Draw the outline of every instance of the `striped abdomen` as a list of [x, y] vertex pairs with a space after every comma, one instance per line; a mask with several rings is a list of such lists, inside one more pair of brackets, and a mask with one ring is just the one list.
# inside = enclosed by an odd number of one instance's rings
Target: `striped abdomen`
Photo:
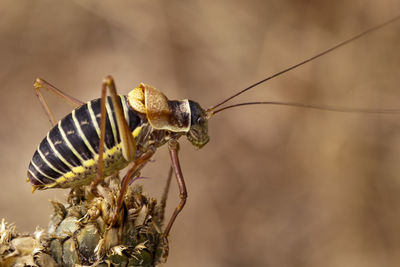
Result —
[[[43, 189], [57, 187], [71, 187], [90, 183], [96, 176], [99, 149], [100, 129], [101, 111], [100, 98], [89, 102], [79, 107], [60, 121], [48, 133], [35, 152], [29, 166], [28, 173], [28, 177], [34, 188]], [[119, 132], [113, 107], [111, 97], [108, 97], [106, 104], [107, 115], [106, 120], [105, 145], [104, 152], [104, 175], [107, 176], [125, 167], [128, 163], [122, 155]], [[120, 96], [125, 118], [132, 133], [137, 136], [143, 123], [140, 115], [129, 107], [125, 96]]]

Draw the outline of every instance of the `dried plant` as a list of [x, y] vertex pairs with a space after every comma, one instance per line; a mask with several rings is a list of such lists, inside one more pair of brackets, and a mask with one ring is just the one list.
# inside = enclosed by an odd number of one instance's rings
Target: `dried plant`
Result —
[[0, 227], [0, 266], [116, 266], [154, 266], [166, 260], [168, 249], [167, 244], [163, 242], [161, 229], [164, 211], [165, 203], [157, 204], [157, 200], [143, 195], [142, 187], [138, 185], [130, 186], [125, 196], [123, 208], [116, 223], [110, 228], [111, 222], [120, 188], [119, 178], [111, 177], [98, 187], [98, 195], [94, 196], [88, 188], [84, 187], [72, 189], [65, 202], [51, 201], [54, 211], [46, 231], [38, 228], [33, 234], [22, 234], [17, 232], [15, 225], [6, 223], [3, 218]]

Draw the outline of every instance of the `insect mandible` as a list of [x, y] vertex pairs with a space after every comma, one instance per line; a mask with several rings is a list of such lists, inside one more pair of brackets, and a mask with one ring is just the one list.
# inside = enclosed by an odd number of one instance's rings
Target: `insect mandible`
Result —
[[[400, 113], [399, 110], [342, 108], [299, 103], [264, 101], [240, 103], [219, 108], [225, 103], [260, 84], [301, 66], [357, 39], [400, 19], [398, 16], [384, 23], [369, 29], [322, 52], [312, 57], [272, 75], [244, 89], [208, 109], [204, 109], [196, 102], [189, 100], [169, 100], [161, 91], [146, 84], [141, 84], [126, 96], [121, 96], [117, 94], [113, 78], [109, 76], [103, 80], [101, 98], [84, 103], [66, 94], [42, 79], [37, 79], [35, 83], [36, 92], [46, 112], [53, 127], [39, 145], [33, 156], [28, 169], [28, 180], [33, 184], [33, 189], [67, 188], [90, 184], [92, 190], [96, 190], [96, 186], [106, 177], [116, 173], [122, 169], [133, 163], [122, 180], [121, 192], [118, 199], [114, 219], [118, 214], [122, 205], [124, 193], [131, 179], [137, 177], [140, 171], [151, 158], [160, 146], [168, 144], [171, 160], [171, 165], [177, 179], [180, 201], [170, 218], [163, 234], [166, 239], [176, 218], [186, 203], [187, 191], [178, 156], [179, 145], [178, 140], [181, 136], [186, 136], [195, 148], [201, 148], [209, 142], [208, 129], [208, 120], [218, 112], [238, 106], [266, 104], [271, 105], [282, 105], [345, 112], [378, 113]], [[57, 123], [41, 93], [41, 88], [49, 89], [78, 107]], [[108, 89], [110, 96], [106, 97]]]

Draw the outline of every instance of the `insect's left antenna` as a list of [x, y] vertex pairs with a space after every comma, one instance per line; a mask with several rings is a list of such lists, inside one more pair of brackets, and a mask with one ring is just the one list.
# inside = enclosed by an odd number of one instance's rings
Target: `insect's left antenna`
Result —
[[309, 58], [305, 60], [291, 66], [268, 77], [260, 81], [253, 84], [231, 96], [222, 101], [215, 105], [207, 109], [206, 112], [210, 114], [215, 114], [215, 112], [211, 112], [218, 107], [226, 103], [232, 99], [257, 86], [267, 81], [277, 77], [281, 75], [299, 67], [305, 64], [315, 60], [320, 57], [327, 54], [360, 38], [366, 35], [376, 31], [390, 24], [395, 22], [400, 19], [400, 15], [399, 15], [387, 21], [375, 26], [368, 29], [352, 37], [333, 46], [332, 47], [321, 52], [316, 55]]
[[377, 114], [400, 115], [400, 109], [374, 109], [358, 108], [340, 107], [336, 107], [324, 105], [314, 105], [295, 102], [290, 102], [268, 101], [259, 101], [255, 102], [247, 102], [235, 104], [227, 106], [217, 109], [210, 111], [209, 116], [210, 117], [215, 114], [228, 109], [241, 106], [256, 105], [270, 105], [287, 106], [303, 108], [320, 110], [327, 111], [341, 112], [348, 113], [358, 113]]

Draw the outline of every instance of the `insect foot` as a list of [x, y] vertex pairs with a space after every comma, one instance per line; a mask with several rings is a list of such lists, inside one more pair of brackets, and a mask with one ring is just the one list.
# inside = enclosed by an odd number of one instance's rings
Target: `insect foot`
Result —
[[99, 186], [99, 196], [94, 196], [89, 193], [89, 188], [73, 189], [70, 195], [65, 203], [56, 201], [51, 202], [55, 212], [51, 217], [47, 231], [39, 230], [29, 235], [22, 235], [17, 232], [15, 226], [8, 224], [3, 220], [0, 224], [0, 266], [123, 266], [154, 266], [165, 261], [165, 246], [162, 239], [161, 227], [164, 209], [157, 201], [144, 195], [141, 186], [137, 185], [128, 186], [126, 193], [119, 223], [110, 228], [111, 219], [120, 188], [120, 184], [107, 178], [104, 184]]

